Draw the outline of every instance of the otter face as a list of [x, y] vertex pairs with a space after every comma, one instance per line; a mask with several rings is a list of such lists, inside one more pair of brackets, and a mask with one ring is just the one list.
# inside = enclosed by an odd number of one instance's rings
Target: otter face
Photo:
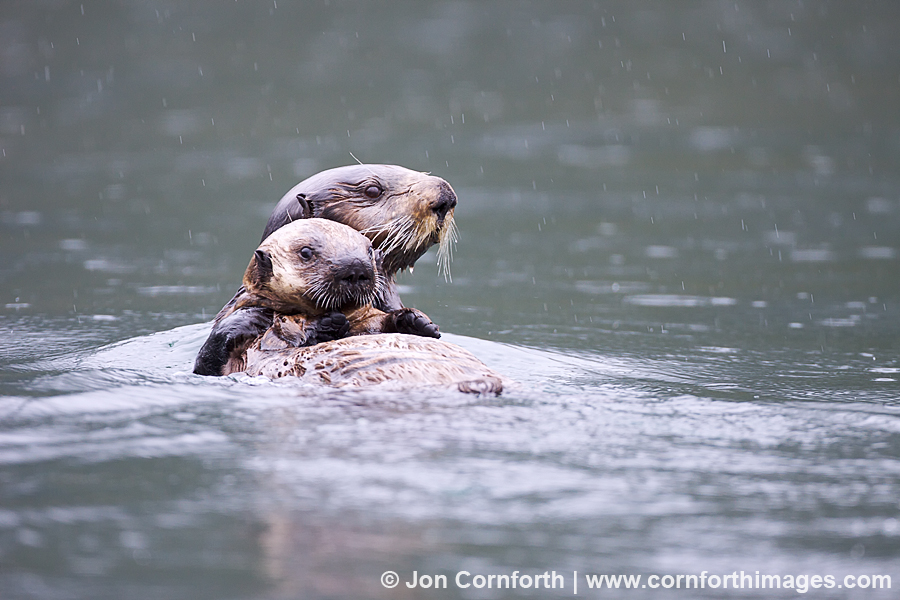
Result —
[[438, 263], [445, 276], [449, 276], [449, 263], [452, 256], [452, 246], [457, 240], [454, 211], [458, 199], [450, 185], [441, 178], [393, 165], [353, 165], [324, 171], [298, 184], [281, 199], [270, 218], [263, 236], [263, 240], [288, 222], [314, 217], [327, 219], [348, 225], [367, 236], [382, 255], [384, 273], [390, 276], [403, 269], [411, 267], [433, 244], [439, 244]]
[[338, 309], [351, 309], [371, 303], [383, 285], [378, 253], [367, 238], [351, 228], [336, 222], [316, 218], [289, 223], [266, 238], [256, 251], [244, 275], [244, 284], [249, 292], [267, 301], [271, 308], [290, 314], [298, 313], [315, 314]]

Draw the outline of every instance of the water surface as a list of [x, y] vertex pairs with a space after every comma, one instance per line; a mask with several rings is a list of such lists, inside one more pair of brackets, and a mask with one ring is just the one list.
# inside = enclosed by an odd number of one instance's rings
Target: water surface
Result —
[[[894, 598], [900, 581], [900, 186], [895, 167], [900, 157], [900, 11], [883, 3], [597, 3], [191, 4], [123, 1], [99, 3], [6, 3], [0, 9], [0, 595], [4, 598], [478, 598], [570, 596], [572, 574], [747, 574], [893, 577], [893, 589], [809, 588], [816, 598]], [[461, 235], [449, 282], [438, 275], [433, 252], [400, 279], [404, 301], [429, 313], [446, 335], [520, 383], [500, 398], [475, 398], [439, 390], [336, 392], [236, 376], [212, 380], [189, 373], [211, 317], [234, 292], [271, 208], [288, 188], [320, 169], [352, 163], [355, 157], [433, 172], [456, 187]], [[455, 588], [454, 575], [463, 569], [473, 574], [564, 573], [566, 590]], [[676, 592], [639, 587], [623, 597], [792, 597], [797, 591], [709, 589]], [[448, 575], [448, 590], [385, 589], [378, 578], [386, 571]]]

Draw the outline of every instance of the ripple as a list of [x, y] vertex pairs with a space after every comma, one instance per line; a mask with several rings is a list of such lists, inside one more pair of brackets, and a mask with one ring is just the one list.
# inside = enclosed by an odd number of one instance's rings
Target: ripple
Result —
[[800, 263], [809, 262], [829, 262], [834, 261], [836, 257], [833, 251], [826, 249], [796, 249], [791, 251], [790, 255], [791, 261]]
[[640, 295], [626, 296], [623, 300], [624, 303], [640, 306], [651, 307], [697, 307], [720, 306], [733, 306], [737, 304], [737, 299], [728, 297], [709, 297], [685, 295], [659, 294], [644, 294]]
[[861, 258], [875, 260], [894, 260], [897, 256], [897, 252], [893, 247], [874, 246], [860, 247], [859, 254]]

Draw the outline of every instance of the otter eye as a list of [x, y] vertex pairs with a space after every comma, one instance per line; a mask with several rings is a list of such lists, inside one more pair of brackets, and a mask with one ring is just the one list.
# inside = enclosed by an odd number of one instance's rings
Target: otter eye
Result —
[[383, 190], [378, 186], [376, 185], [371, 185], [366, 188], [364, 192], [367, 197], [374, 199], [381, 195]]
[[312, 259], [314, 255], [314, 251], [309, 247], [303, 247], [299, 252], [300, 257], [304, 260], [308, 260]]

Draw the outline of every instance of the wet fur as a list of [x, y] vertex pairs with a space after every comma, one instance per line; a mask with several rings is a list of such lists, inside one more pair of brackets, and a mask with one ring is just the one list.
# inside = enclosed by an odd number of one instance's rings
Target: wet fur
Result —
[[[367, 236], [381, 253], [383, 281], [373, 300], [374, 307], [386, 313], [403, 308], [395, 278], [400, 269], [410, 268], [433, 244], [439, 244], [438, 257], [439, 267], [446, 279], [450, 277], [449, 264], [457, 235], [453, 213], [457, 200], [455, 192], [444, 179], [393, 165], [353, 165], [324, 171], [305, 180], [293, 188], [279, 201], [268, 221], [263, 236], [263, 240], [285, 225], [294, 221], [318, 217], [346, 224]], [[265, 330], [265, 313], [247, 313], [248, 308], [260, 304], [243, 285], [231, 300], [217, 314], [209, 338], [198, 353], [194, 368], [195, 373], [205, 375], [222, 375], [235, 347]], [[371, 198], [366, 192], [374, 187], [381, 193]]]
[[501, 394], [503, 387], [503, 378], [491, 370], [469, 352], [456, 345], [434, 339], [400, 334], [385, 333], [340, 339], [308, 347], [264, 350], [255, 345], [248, 350], [246, 372], [251, 375], [262, 375], [273, 379], [292, 375], [309, 384], [356, 388], [382, 384], [400, 388], [423, 386], [448, 386], [465, 393], [486, 394]]
[[[264, 240], [254, 254], [244, 276], [245, 293], [238, 308], [249, 310], [272, 310], [272, 324], [261, 334], [233, 347], [224, 369], [225, 374], [242, 371], [274, 378], [290, 375], [302, 377], [309, 373], [311, 382], [336, 386], [361, 386], [389, 382], [399, 386], [422, 385], [453, 385], [463, 392], [500, 394], [503, 380], [474, 357], [460, 347], [428, 339], [438, 336], [437, 328], [424, 313], [408, 307], [386, 312], [372, 306], [371, 301], [380, 286], [380, 259], [367, 238], [347, 226], [318, 218], [311, 218], [286, 225]], [[318, 339], [322, 329], [338, 331], [329, 342]], [[351, 283], [345, 276], [349, 264], [356, 276]]]

